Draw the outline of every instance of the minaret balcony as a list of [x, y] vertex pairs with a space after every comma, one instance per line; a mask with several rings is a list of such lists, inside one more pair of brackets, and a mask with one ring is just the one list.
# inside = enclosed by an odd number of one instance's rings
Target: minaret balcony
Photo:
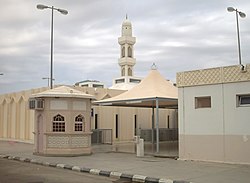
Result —
[[122, 57], [124, 58], [120, 58], [118, 63], [119, 63], [120, 66], [129, 65], [130, 66], [134, 66], [136, 62], [136, 59], [135, 58], [127, 57]]
[[124, 37], [119, 37], [118, 39], [118, 43], [121, 45], [123, 45], [127, 43], [127, 44], [134, 45], [136, 41], [136, 38], [134, 37], [126, 36], [122, 36]]

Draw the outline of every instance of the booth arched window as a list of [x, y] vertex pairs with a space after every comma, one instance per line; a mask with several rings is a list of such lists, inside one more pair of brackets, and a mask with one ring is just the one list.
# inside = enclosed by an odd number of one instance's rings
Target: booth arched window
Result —
[[52, 129], [53, 127], [53, 132], [65, 132], [65, 123], [64, 116], [63, 116], [59, 114], [57, 114], [57, 115], [53, 117], [53, 124]]
[[85, 131], [85, 122], [84, 118], [80, 113], [79, 115], [75, 117], [75, 131]]

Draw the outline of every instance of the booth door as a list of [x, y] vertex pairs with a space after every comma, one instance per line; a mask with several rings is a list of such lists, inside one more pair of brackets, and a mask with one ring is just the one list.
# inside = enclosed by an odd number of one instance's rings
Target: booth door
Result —
[[39, 153], [43, 152], [43, 118], [41, 114], [38, 118], [37, 123], [38, 121], [37, 128], [37, 152]]

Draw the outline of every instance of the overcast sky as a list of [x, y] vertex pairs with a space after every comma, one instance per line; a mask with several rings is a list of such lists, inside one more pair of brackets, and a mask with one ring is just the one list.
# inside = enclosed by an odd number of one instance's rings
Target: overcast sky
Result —
[[148, 73], [153, 62], [155, 62], [161, 74], [166, 78], [175, 82], [176, 73], [183, 71], [230, 65], [238, 64], [238, 57], [235, 13], [228, 13], [226, 7], [232, 6], [246, 13], [248, 17], [239, 19], [243, 63], [250, 63], [250, 18], [250, 0], [244, 0], [70, 0], [0, 0], [0, 72], [5, 74], [0, 76], [0, 93], [5, 93], [47, 86], [47, 81], [41, 79], [50, 75], [50, 40], [51, 10], [38, 10], [35, 5], [43, 4], [69, 10], [69, 14], [66, 16], [54, 11], [54, 75], [56, 84], [68, 84], [72, 85], [77, 82], [88, 79], [98, 80], [105, 83], [108, 87], [112, 85], [112, 79], [120, 76], [120, 69], [118, 65], [118, 60], [120, 53], [118, 38], [121, 34], [121, 25], [127, 13], [133, 28], [133, 35], [136, 39], [135, 50], [136, 64], [134, 68], [135, 76], [145, 77]]

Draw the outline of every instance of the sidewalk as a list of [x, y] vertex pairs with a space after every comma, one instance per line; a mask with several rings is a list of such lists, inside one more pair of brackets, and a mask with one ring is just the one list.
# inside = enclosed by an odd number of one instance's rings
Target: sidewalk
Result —
[[94, 146], [93, 148], [95, 153], [90, 156], [70, 157], [50, 157], [36, 156], [32, 154], [33, 146], [32, 144], [28, 144], [8, 141], [0, 141], [0, 155], [5, 155], [17, 157], [33, 159], [44, 162], [48, 162], [54, 164], [67, 164], [67, 165], [83, 167], [90, 169], [97, 169], [103, 172], [108, 171], [113, 172], [120, 172], [124, 174], [135, 175], [141, 175], [148, 177], [167, 179], [175, 180], [179, 180], [196, 183], [237, 183], [235, 182], [244, 183], [250, 183], [250, 165], [242, 165], [230, 164], [187, 161], [183, 161], [165, 158], [158, 158], [150, 156], [147, 156], [139, 158], [134, 154], [128, 153], [123, 153], [111, 152], [105, 151], [105, 146]]

